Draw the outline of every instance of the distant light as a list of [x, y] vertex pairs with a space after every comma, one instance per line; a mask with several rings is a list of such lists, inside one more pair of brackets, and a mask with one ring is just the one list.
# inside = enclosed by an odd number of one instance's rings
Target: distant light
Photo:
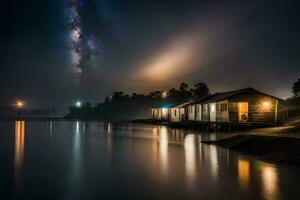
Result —
[[22, 100], [17, 100], [15, 105], [18, 109], [22, 109], [25, 105], [25, 102]]
[[161, 95], [162, 97], [163, 98], [167, 98], [167, 92], [165, 91], [164, 92], [163, 91]]
[[77, 75], [81, 75], [82, 73], [82, 69], [80, 67], [76, 66], [75, 65], [74, 70], [75, 74]]
[[77, 108], [80, 108], [82, 105], [83, 104], [79, 101], [77, 101], [75, 105], [76, 105]]

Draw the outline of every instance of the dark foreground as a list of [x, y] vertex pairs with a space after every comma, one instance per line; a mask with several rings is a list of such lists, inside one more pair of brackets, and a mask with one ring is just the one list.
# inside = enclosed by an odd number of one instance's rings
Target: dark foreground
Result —
[[300, 199], [300, 192], [298, 184], [300, 177], [300, 168], [287, 165], [272, 164], [260, 161], [256, 158], [218, 147], [201, 143], [202, 140], [217, 140], [229, 136], [224, 133], [197, 133], [189, 130], [177, 129], [171, 129], [161, 126], [134, 124], [87, 122], [39, 121], [32, 122], [16, 121], [4, 122], [0, 123], [0, 199], [52, 199], [82, 200], [97, 199], [172, 199], [176, 200], [187, 199], [254, 200], [264, 199], [269, 200], [285, 200]]
[[203, 141], [203, 143], [211, 144], [215, 144], [222, 147], [233, 150], [241, 151], [241, 152], [260, 157], [261, 159], [273, 161], [288, 164], [300, 165], [300, 139], [287, 137], [268, 136], [264, 136], [247, 134], [242, 134], [244, 135], [239, 135], [228, 138], [215, 141]]

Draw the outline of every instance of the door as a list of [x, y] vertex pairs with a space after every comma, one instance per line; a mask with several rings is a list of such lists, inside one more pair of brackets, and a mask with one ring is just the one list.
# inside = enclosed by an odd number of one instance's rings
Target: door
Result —
[[238, 116], [239, 122], [247, 122], [248, 120], [248, 102], [239, 102], [238, 105]]

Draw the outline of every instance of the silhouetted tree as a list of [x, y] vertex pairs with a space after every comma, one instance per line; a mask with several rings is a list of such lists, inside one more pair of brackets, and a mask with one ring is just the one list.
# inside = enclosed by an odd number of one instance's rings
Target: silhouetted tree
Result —
[[152, 91], [154, 92], [150, 92], [148, 96], [151, 98], [157, 99], [161, 98], [161, 91]]
[[119, 100], [123, 98], [124, 94], [121, 90], [120, 92], [115, 92], [112, 97], [112, 100]]
[[195, 83], [194, 88], [191, 89], [192, 94], [193, 98], [193, 99], [197, 100], [195, 99], [199, 99], [209, 95], [209, 90], [208, 86], [204, 83], [202, 82], [200, 82], [196, 84]]
[[180, 85], [180, 89], [179, 87], [180, 91], [187, 91], [188, 89], [188, 84], [184, 82], [183, 81]]
[[292, 90], [292, 94], [293, 92], [294, 97], [300, 97], [300, 79], [298, 79], [293, 85]]
[[158, 90], [151, 92], [147, 95], [135, 93], [131, 95], [125, 94], [122, 91], [116, 92], [111, 96], [105, 97], [104, 101], [98, 104], [94, 107], [88, 102], [82, 104], [80, 108], [73, 106], [69, 108], [69, 114], [65, 117], [76, 118], [88, 118], [95, 117], [105, 119], [125, 119], [140, 118], [143, 116], [149, 116], [149, 109], [152, 107], [162, 103], [179, 103], [187, 101], [192, 99], [193, 97], [196, 98], [208, 95], [209, 91], [208, 86], [204, 83], [199, 83], [195, 85], [195, 88], [189, 89], [187, 83], [184, 82], [180, 84], [178, 89], [174, 88], [170, 89], [167, 93], [167, 97], [165, 98], [162, 97], [163, 92]]

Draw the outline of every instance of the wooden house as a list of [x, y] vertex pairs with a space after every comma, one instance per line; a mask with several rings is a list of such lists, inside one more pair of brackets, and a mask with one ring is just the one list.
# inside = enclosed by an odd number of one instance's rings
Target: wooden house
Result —
[[169, 121], [170, 114], [168, 113], [170, 113], [169, 108], [175, 105], [176, 104], [162, 104], [156, 107], [154, 107], [151, 109], [152, 113], [152, 119], [155, 121]]
[[242, 123], [276, 123], [278, 119], [278, 103], [280, 99], [271, 95], [269, 95], [252, 88], [246, 88], [239, 90], [214, 94], [194, 104], [194, 108], [200, 107], [201, 111], [195, 109], [195, 114], [196, 121], [207, 122], [219, 122]]
[[201, 99], [190, 103], [186, 105], [185, 106], [186, 111], [187, 115], [187, 120], [190, 121], [202, 121], [202, 106], [201, 102], [202, 102], [209, 97], [211, 96], [207, 96], [202, 98]]
[[184, 103], [178, 104], [173, 106], [169, 108], [170, 112], [170, 117], [169, 121], [172, 122], [182, 122], [186, 120], [187, 116], [186, 116], [187, 114], [186, 113], [185, 106], [191, 102], [186, 102]]
[[189, 104], [189, 106], [188, 104], [186, 108], [187, 110], [187, 119], [190, 121], [195, 121], [196, 119], [196, 105], [194, 104]]

